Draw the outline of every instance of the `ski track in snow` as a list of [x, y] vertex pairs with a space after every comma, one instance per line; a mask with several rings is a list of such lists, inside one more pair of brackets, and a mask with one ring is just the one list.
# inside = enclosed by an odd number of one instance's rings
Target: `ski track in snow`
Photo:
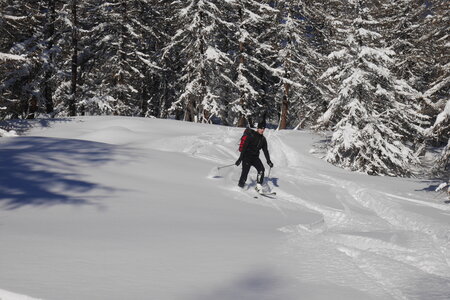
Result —
[[[310, 282], [330, 281], [339, 286], [350, 286], [379, 299], [448, 299], [450, 291], [450, 224], [428, 217], [422, 210], [432, 210], [448, 216], [450, 206], [398, 195], [394, 191], [375, 189], [350, 180], [351, 174], [341, 169], [330, 175], [320, 168], [326, 164], [308, 152], [302, 152], [293, 145], [292, 134], [300, 136], [305, 133], [268, 131], [266, 135], [272, 160], [275, 165], [266, 181], [269, 187], [277, 192], [276, 199], [259, 196], [253, 190], [256, 175], [253, 168], [250, 172], [246, 190], [236, 187], [241, 168], [232, 167], [221, 169], [212, 168], [207, 176], [220, 185], [220, 189], [230, 192], [235, 200], [271, 208], [285, 218], [294, 214], [304, 214], [306, 220], [300, 224], [292, 224], [277, 229], [286, 235], [286, 243], [281, 247], [286, 259], [285, 264], [291, 265], [294, 277]], [[238, 158], [237, 146], [242, 130], [223, 127], [213, 127], [199, 134], [194, 130], [190, 133], [181, 135], [176, 133], [137, 142], [140, 133], [131, 127], [108, 127], [106, 122], [95, 134], [88, 132], [81, 137], [86, 139], [103, 137], [103, 142], [111, 142], [117, 139], [117, 133], [125, 138], [124, 143], [129, 147], [183, 153], [194, 159], [206, 160], [216, 165], [229, 165]], [[0, 300], [21, 299], [32, 299], [24, 297], [13, 297], [0, 289]], [[324, 274], [322, 265], [326, 265], [331, 271]], [[136, 144], [128, 145], [125, 141], [132, 141]], [[262, 152], [260, 158], [265, 162]], [[367, 175], [366, 181], [372, 181]]]
[[[313, 232], [316, 239], [335, 244], [335, 249], [345, 254], [367, 277], [372, 279], [394, 299], [421, 299], [417, 283], [429, 290], [439, 286], [448, 287], [441, 292], [437, 291], [429, 299], [448, 299], [450, 268], [450, 239], [449, 224], [442, 224], [414, 213], [405, 212], [403, 208], [389, 199], [397, 199], [449, 212], [449, 206], [412, 199], [362, 187], [352, 182], [317, 173], [307, 165], [299, 166], [299, 162], [304, 162], [308, 159], [298, 159], [303, 156], [285, 144], [277, 135], [273, 134], [270, 143], [279, 145], [278, 152], [272, 151], [273, 159], [281, 167], [289, 167], [288, 178], [331, 187], [336, 190], [335, 195], [348, 194], [347, 200], [336, 195], [335, 199], [342, 204], [343, 209], [338, 209], [317, 203], [314, 199], [304, 198], [286, 191], [281, 186], [277, 191], [277, 198], [274, 202], [291, 202], [320, 213], [324, 218], [315, 222], [281, 229], [288, 233]], [[368, 212], [361, 215], [351, 207], [360, 207]], [[424, 283], [422, 276], [417, 275], [416, 269], [420, 270], [427, 279]], [[304, 244], [304, 239], [300, 239], [294, 235], [290, 238]], [[381, 230], [393, 232], [391, 234], [380, 234]], [[234, 184], [235, 180], [228, 180], [227, 184]], [[362, 232], [355, 232], [354, 228], [359, 228]], [[275, 209], [281, 211], [280, 207], [276, 205]]]
[[[313, 163], [307, 163], [311, 159], [286, 144], [278, 132], [272, 132], [267, 136], [272, 159], [276, 164], [275, 170], [287, 168], [283, 176], [293, 184], [297, 181], [327, 186], [330, 190], [329, 196], [334, 197], [337, 202], [341, 204], [342, 209], [338, 209], [284, 190], [282, 186], [276, 188], [277, 194], [276, 200], [261, 197], [254, 199], [251, 190], [256, 179], [249, 178], [250, 188], [243, 191], [238, 188], [232, 190], [239, 192], [238, 200], [244, 193], [248, 197], [245, 201], [270, 207], [284, 215], [283, 204], [290, 203], [317, 212], [323, 217], [311, 223], [279, 229], [291, 235], [291, 241], [305, 242], [294, 235], [303, 235], [305, 231], [314, 233], [314, 238], [329, 245], [334, 244], [334, 248], [348, 257], [347, 264], [352, 263], [367, 277], [378, 283], [378, 287], [395, 299], [421, 299], [420, 290], [416, 286], [430, 290], [440, 286], [445, 288], [441, 292], [437, 291], [428, 299], [447, 299], [450, 283], [450, 237], [449, 224], [443, 224], [412, 212], [405, 212], [404, 206], [396, 204], [395, 199], [443, 211], [450, 211], [450, 206], [417, 200], [363, 187], [353, 182], [318, 173]], [[240, 135], [228, 130], [220, 139], [214, 134], [205, 134], [197, 138], [195, 147], [187, 150], [191, 155], [224, 164], [238, 155], [231, 148]], [[216, 156], [206, 156], [201, 154], [203, 149], [218, 144], [219, 150]], [[227, 186], [236, 184], [239, 175], [237, 171], [229, 172], [225, 181]], [[359, 281], [358, 275], [351, 280]], [[348, 195], [344, 200], [340, 195]], [[357, 227], [362, 231], [354, 231]], [[264, 161], [263, 153], [260, 158]], [[312, 239], [311, 243], [318, 243]], [[387, 234], [381, 231], [392, 233]], [[269, 183], [273, 189], [273, 184]]]

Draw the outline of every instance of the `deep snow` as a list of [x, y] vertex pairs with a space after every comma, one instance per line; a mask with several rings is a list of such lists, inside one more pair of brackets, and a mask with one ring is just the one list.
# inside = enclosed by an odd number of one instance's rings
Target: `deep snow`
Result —
[[324, 138], [306, 131], [265, 131], [274, 166], [267, 181], [268, 186], [277, 192], [276, 200], [263, 197], [254, 198], [255, 170], [251, 171], [247, 189], [241, 190], [236, 187], [241, 168], [233, 167], [217, 170], [217, 166], [231, 164], [238, 158], [237, 145], [242, 129], [165, 120], [117, 117], [78, 117], [74, 118], [17, 123], [18, 127], [27, 129], [21, 137], [0, 137], [0, 300], [42, 299], [49, 300], [109, 299], [207, 300], [263, 299], [448, 299], [450, 292], [450, 205], [432, 191], [440, 182], [386, 177], [373, 177], [336, 168], [321, 160], [312, 148]]

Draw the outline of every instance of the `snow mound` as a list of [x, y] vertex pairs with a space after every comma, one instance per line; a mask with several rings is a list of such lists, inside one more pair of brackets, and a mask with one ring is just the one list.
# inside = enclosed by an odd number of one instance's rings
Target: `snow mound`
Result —
[[14, 130], [7, 131], [0, 128], [0, 137], [13, 137], [18, 136], [17, 132]]
[[[30, 290], [41, 299], [156, 299], [160, 300], [189, 299], [330, 299], [447, 299], [450, 292], [450, 206], [435, 196], [436, 182], [386, 177], [374, 177], [339, 169], [316, 157], [311, 145], [321, 142], [321, 137], [307, 131], [265, 131], [274, 168], [266, 167], [264, 188], [278, 192], [274, 198], [265, 197], [255, 193], [256, 173], [252, 168], [244, 190], [237, 187], [241, 169], [233, 164], [239, 156], [238, 145], [243, 129], [166, 120], [117, 117], [78, 117], [63, 120], [33, 121], [22, 126], [32, 129], [23, 136], [0, 139], [0, 243], [1, 247], [0, 282], [2, 288], [28, 294]], [[33, 299], [28, 297], [0, 290], [0, 300]]]

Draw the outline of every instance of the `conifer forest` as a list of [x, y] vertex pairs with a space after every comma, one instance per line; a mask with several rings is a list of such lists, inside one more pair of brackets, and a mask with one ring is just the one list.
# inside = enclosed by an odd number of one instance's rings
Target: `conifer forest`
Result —
[[[374, 175], [405, 176], [419, 176], [425, 173], [444, 177], [449, 175], [450, 141], [450, 2], [446, 0], [281, 0], [277, 1], [231, 0], [0, 0], [0, 120], [105, 115], [152, 117], [242, 127], [253, 126], [263, 117], [276, 129], [311, 129], [325, 133], [328, 138], [325, 158], [328, 162], [347, 169]], [[435, 154], [430, 162], [427, 155], [430, 151]]]

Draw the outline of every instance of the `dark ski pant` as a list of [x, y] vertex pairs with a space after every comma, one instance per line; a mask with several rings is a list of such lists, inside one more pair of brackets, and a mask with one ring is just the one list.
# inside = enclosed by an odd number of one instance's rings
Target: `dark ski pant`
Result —
[[242, 186], [244, 185], [247, 179], [251, 166], [255, 167], [258, 173], [257, 178], [257, 183], [262, 184], [264, 179], [264, 173], [265, 169], [262, 162], [261, 161], [258, 157], [251, 157], [249, 158], [244, 158], [242, 164], [242, 172], [239, 181], [239, 185]]

